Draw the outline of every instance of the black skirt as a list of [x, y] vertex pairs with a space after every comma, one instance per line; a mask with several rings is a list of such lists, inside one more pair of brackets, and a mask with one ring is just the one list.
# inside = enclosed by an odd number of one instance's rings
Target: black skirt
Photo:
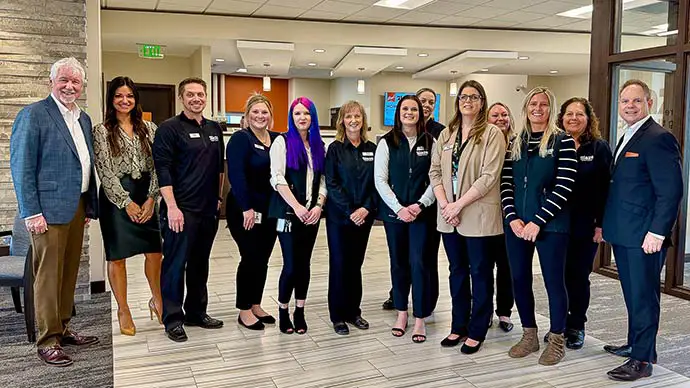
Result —
[[[106, 260], [118, 260], [144, 253], [161, 253], [161, 237], [158, 222], [158, 213], [156, 208], [151, 219], [143, 224], [133, 223], [127, 214], [125, 208], [121, 209], [109, 201], [102, 187], [99, 194], [99, 220], [104, 244]], [[140, 179], [134, 179], [129, 175], [125, 175], [120, 180], [123, 188], [128, 191], [132, 200], [141, 207], [147, 199], [150, 182], [150, 174], [145, 172]]]

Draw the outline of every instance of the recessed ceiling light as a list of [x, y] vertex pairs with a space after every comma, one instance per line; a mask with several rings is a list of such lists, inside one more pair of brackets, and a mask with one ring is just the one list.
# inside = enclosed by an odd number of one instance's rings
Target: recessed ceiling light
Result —
[[216, 58], [215, 61], [218, 62], [225, 62], [225, 59], [221, 58]]
[[529, 60], [530, 57], [528, 56], [520, 56], [519, 55], [518, 60]]
[[451, 74], [455, 75], [456, 74], [459, 72], [456, 70], [451, 70], [450, 73]]
[[247, 69], [245, 68], [240, 68], [235, 71], [238, 73], [247, 73]]
[[405, 68], [402, 66], [396, 66], [395, 69], [399, 70], [403, 70]]
[[490, 70], [487, 68], [483, 68], [479, 70], [482, 72], [487, 72]]
[[410, 10], [420, 7], [435, 0], [381, 0], [373, 4], [375, 6], [391, 8]]
[[420, 57], [427, 57], [430, 55], [427, 53], [421, 52], [423, 53], [418, 53], [417, 56]]
[[307, 65], [313, 67], [317, 66], [317, 63], [311, 62], [309, 63], [307, 63]]
[[557, 74], [558, 72], [558, 70], [550, 70], [549, 73], [552, 74]]
[[316, 53], [324, 53], [327, 51], [324, 49], [314, 49], [313, 51]]

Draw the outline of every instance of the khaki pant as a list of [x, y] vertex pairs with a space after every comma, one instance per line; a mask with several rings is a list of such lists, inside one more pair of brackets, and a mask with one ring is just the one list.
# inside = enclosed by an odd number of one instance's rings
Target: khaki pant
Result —
[[85, 216], [85, 205], [82, 197], [73, 219], [67, 224], [49, 224], [46, 232], [42, 234], [32, 234], [34, 289], [34, 299], [38, 329], [37, 347], [42, 348], [58, 344], [62, 335], [66, 334], [68, 324], [71, 318], [74, 301], [74, 296], [80, 261], [83, 240]]

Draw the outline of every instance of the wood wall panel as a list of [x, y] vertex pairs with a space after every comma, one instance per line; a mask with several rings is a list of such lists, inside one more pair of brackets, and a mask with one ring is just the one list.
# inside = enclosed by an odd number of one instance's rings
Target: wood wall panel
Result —
[[262, 89], [262, 78], [252, 77], [226, 76], [225, 86], [226, 96], [226, 100], [225, 112], [244, 112], [247, 99], [254, 93], [260, 93], [266, 96], [271, 101], [274, 111], [274, 131], [283, 132], [287, 131], [287, 120], [289, 104], [288, 97], [288, 80], [284, 79], [271, 79], [271, 91], [265, 93]]

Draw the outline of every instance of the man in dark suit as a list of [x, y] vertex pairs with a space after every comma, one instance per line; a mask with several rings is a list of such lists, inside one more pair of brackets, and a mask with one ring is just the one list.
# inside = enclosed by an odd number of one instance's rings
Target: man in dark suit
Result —
[[27, 106], [18, 113], [13, 126], [10, 146], [11, 170], [20, 213], [31, 236], [31, 244], [33, 249], [34, 297], [38, 328], [37, 349], [40, 359], [51, 366], [69, 366], [73, 361], [60, 345], [86, 345], [98, 342], [96, 337], [79, 335], [68, 328], [72, 314], [74, 295], [80, 261], [85, 223], [97, 217], [97, 196], [93, 162], [94, 158], [91, 132], [92, 125], [89, 116], [80, 110], [75, 101], [80, 97], [84, 80], [84, 69], [75, 58], [64, 58], [53, 64], [50, 74], [51, 94], [45, 99]]
[[616, 147], [612, 169], [612, 175], [603, 223], [603, 238], [612, 245], [628, 314], [628, 343], [620, 347], [608, 345], [603, 348], [613, 354], [630, 358], [625, 364], [608, 372], [609, 377], [618, 380], [631, 381], [652, 375], [652, 365], [656, 360], [656, 337], [659, 325], [660, 307], [660, 275], [683, 193], [683, 185], [679, 146], [674, 136], [651, 118], [649, 111], [653, 103], [648, 86], [640, 80], [629, 80], [621, 87], [619, 98], [619, 115], [627, 123], [625, 134]]

